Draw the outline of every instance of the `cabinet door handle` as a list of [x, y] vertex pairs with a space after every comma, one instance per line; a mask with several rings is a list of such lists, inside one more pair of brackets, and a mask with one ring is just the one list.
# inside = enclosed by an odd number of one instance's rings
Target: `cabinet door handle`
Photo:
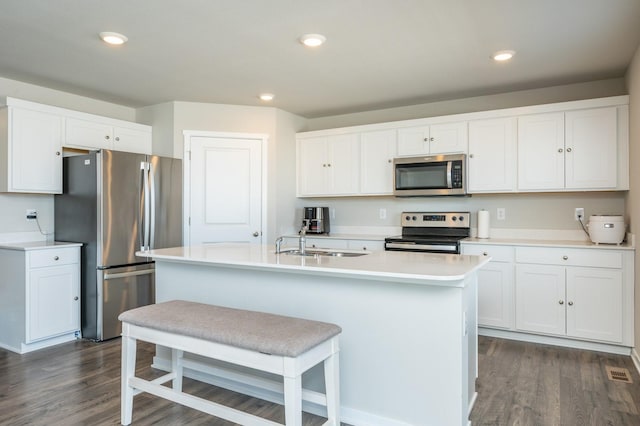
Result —
[[426, 136], [424, 139], [425, 142], [428, 142], [429, 140], [428, 136], [427, 138]]
[[564, 260], [568, 260], [568, 255], [567, 257], [566, 255], [561, 258]]
[[564, 303], [564, 301], [563, 300], [559, 300], [558, 304], [559, 303], [561, 305], [565, 304]]
[[109, 140], [110, 138], [109, 134], [108, 136], [107, 134], [105, 137], [106, 140]]
[[56, 261], [59, 260], [59, 256], [54, 256], [54, 258], [52, 258]]
[[569, 306], [573, 306], [574, 303], [571, 301], [569, 301], [568, 304]]
[[392, 159], [388, 159], [388, 163], [392, 163]]
[[74, 301], [76, 301], [80, 299], [78, 298], [80, 297], [76, 296], [74, 297]]
[[483, 252], [483, 256], [488, 256], [488, 252]]
[[60, 156], [61, 155], [60, 151], [56, 151], [56, 156]]
[[121, 138], [117, 137], [116, 136], [115, 141], [119, 141], [120, 139]]
[[469, 158], [474, 158], [474, 156], [475, 155], [471, 154], [470, 153]]
[[558, 150], [558, 153], [562, 153], [563, 151], [562, 147], [561, 149], [560, 147]]
[[331, 166], [330, 162], [327, 166], [330, 167], [331, 167]]
[[251, 235], [253, 235], [253, 237], [258, 237], [259, 236], [259, 232], [255, 231], [257, 232], [255, 232]]
[[434, 137], [432, 137], [431, 136], [430, 141], [434, 141]]
[[571, 148], [567, 148], [566, 151], [570, 153], [571, 151], [572, 153], [572, 149]]

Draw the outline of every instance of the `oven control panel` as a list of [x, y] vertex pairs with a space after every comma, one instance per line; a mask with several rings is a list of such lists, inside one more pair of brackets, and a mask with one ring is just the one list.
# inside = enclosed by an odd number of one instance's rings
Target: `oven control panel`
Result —
[[404, 227], [431, 227], [436, 228], [440, 227], [455, 228], [470, 228], [470, 212], [403, 212], [402, 215], [401, 225]]

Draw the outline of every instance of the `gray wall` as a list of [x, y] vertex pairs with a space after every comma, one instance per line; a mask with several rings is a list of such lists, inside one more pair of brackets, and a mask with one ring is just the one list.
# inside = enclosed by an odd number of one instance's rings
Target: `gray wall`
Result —
[[[640, 231], [640, 169], [636, 165], [640, 159], [640, 45], [630, 65], [627, 74], [627, 81], [630, 97], [630, 165], [630, 190], [627, 195], [626, 202], [626, 215], [629, 219], [631, 232], [637, 235]], [[636, 248], [635, 259], [635, 342], [640, 342], [640, 254]]]

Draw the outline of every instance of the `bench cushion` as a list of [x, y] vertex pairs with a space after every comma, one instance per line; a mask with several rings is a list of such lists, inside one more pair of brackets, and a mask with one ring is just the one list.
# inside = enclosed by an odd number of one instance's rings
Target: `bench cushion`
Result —
[[341, 332], [341, 328], [333, 324], [278, 315], [177, 300], [132, 309], [119, 315], [119, 320], [130, 324], [192, 337], [269, 354], [292, 357], [296, 357]]

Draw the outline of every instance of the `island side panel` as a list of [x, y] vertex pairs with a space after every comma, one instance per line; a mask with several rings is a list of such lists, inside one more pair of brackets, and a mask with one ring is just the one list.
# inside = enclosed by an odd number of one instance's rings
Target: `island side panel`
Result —
[[[472, 297], [465, 288], [422, 285], [410, 285], [384, 281], [334, 277], [322, 277], [288, 271], [247, 269], [158, 260], [156, 266], [156, 296], [158, 302], [180, 299], [293, 316], [336, 323], [342, 327], [340, 362], [341, 370], [341, 403], [344, 413], [365, 424], [368, 418], [391, 424], [466, 424], [469, 410], [469, 384], [475, 380], [475, 371], [469, 373], [468, 368], [477, 361], [470, 355], [472, 336], [464, 334], [463, 311]], [[321, 370], [313, 369], [304, 381], [306, 387], [322, 391]], [[467, 327], [473, 327], [469, 317]]]

